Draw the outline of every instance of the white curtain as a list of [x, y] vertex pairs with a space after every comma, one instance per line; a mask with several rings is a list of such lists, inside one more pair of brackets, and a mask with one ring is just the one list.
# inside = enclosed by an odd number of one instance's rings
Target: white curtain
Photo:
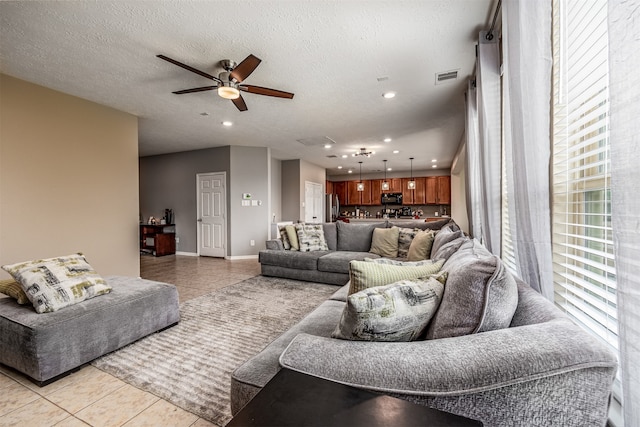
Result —
[[465, 176], [466, 198], [467, 213], [469, 226], [469, 233], [473, 236], [480, 236], [482, 228], [480, 223], [481, 217], [480, 206], [478, 202], [480, 186], [473, 184], [479, 182], [478, 125], [477, 95], [475, 85], [475, 81], [468, 81], [468, 85], [465, 99], [466, 103], [465, 128], [465, 143], [466, 149], [465, 164], [466, 172]]
[[476, 145], [468, 145], [468, 161], [478, 171], [469, 178], [470, 205], [474, 207], [472, 219], [472, 236], [480, 240], [492, 253], [500, 256], [501, 246], [501, 125], [500, 96], [500, 56], [497, 34], [491, 40], [487, 40], [485, 32], [480, 32], [478, 50], [476, 89], [477, 94], [478, 132], [477, 139], [472, 142]]
[[640, 426], [640, 218], [640, 198], [638, 194], [640, 187], [640, 167], [639, 163], [640, 132], [640, 7], [637, 1], [608, 0], [608, 22], [610, 78], [610, 139], [611, 159], [612, 225], [614, 232], [614, 247], [617, 276], [617, 299], [619, 330], [619, 344], [621, 359], [624, 418], [625, 426]]
[[550, 127], [552, 52], [551, 48], [552, 10], [551, 1], [505, 0], [502, 5], [503, 39], [503, 75], [505, 164], [510, 232], [518, 276], [553, 302], [553, 282], [549, 191], [550, 187], [550, 150], [551, 132]]

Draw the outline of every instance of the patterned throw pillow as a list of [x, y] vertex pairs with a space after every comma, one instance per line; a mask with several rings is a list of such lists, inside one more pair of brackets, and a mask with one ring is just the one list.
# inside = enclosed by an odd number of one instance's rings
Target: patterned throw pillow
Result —
[[373, 231], [371, 247], [369, 252], [385, 257], [394, 258], [398, 256], [398, 239], [399, 231], [398, 227], [393, 227], [391, 228], [375, 228]]
[[435, 233], [431, 230], [426, 230], [417, 232], [409, 248], [408, 255], [407, 257], [409, 261], [417, 261], [431, 258], [430, 257], [432, 246], [434, 241]]
[[328, 250], [328, 247], [324, 235], [322, 224], [306, 224], [300, 223], [295, 225], [295, 227], [299, 244], [299, 250], [302, 252], [318, 251], [323, 250]]
[[358, 292], [367, 288], [387, 285], [402, 280], [413, 280], [423, 278], [433, 274], [438, 273], [444, 264], [444, 260], [430, 263], [420, 266], [405, 266], [381, 264], [363, 261], [354, 261], [350, 262], [349, 272], [350, 274], [350, 284], [349, 295]]
[[0, 293], [4, 294], [16, 300], [18, 304], [23, 305], [30, 303], [28, 298], [19, 284], [13, 279], [7, 279], [5, 280], [0, 280]]
[[396, 342], [401, 341], [413, 341], [422, 336], [429, 322], [438, 308], [444, 291], [444, 285], [447, 276], [445, 272], [438, 275], [419, 280], [403, 280], [389, 285], [369, 288], [351, 295], [347, 297], [347, 302], [340, 321], [332, 335], [333, 338], [353, 340]]
[[290, 240], [286, 231], [286, 228], [283, 224], [282, 226], [278, 226], [278, 230], [282, 240], [284, 249], [286, 250], [290, 250], [291, 248]]
[[410, 245], [416, 234], [420, 230], [416, 229], [400, 227], [399, 229], [398, 242], [398, 258], [407, 258]]
[[20, 285], [38, 313], [53, 312], [65, 307], [108, 292], [112, 289], [94, 270], [81, 253], [68, 256], [24, 262], [2, 266]]

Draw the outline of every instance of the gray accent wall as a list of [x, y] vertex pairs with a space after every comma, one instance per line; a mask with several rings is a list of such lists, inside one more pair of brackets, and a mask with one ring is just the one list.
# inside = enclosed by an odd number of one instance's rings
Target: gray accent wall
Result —
[[[262, 147], [225, 146], [216, 148], [145, 157], [140, 158], [140, 213], [145, 223], [151, 215], [161, 218], [166, 208], [173, 209], [176, 223], [176, 236], [179, 240], [176, 247], [178, 252], [197, 253], [197, 194], [196, 175], [200, 173], [226, 172], [227, 237], [226, 253], [228, 257], [257, 256], [260, 249], [264, 249], [268, 235], [270, 220], [270, 205], [269, 196], [271, 184], [271, 162], [269, 149]], [[250, 206], [242, 206], [242, 193], [251, 193]], [[251, 240], [255, 243], [252, 247]]]
[[282, 183], [282, 194], [281, 198], [282, 208], [282, 221], [302, 221], [305, 217], [305, 209], [303, 205], [305, 200], [305, 181], [313, 182], [321, 184], [326, 193], [326, 169], [300, 159], [290, 160], [282, 161], [282, 171], [281, 175]]
[[[180, 239], [176, 246], [176, 251], [197, 253], [197, 192], [196, 177], [197, 173], [222, 172], [227, 172], [227, 187], [229, 186], [230, 154], [230, 146], [169, 154], [143, 157], [139, 158], [140, 214], [145, 223], [151, 215], [159, 218], [163, 217], [164, 209], [173, 209], [176, 226], [176, 237]], [[227, 220], [227, 237], [231, 236], [229, 228], [230, 224]], [[227, 191], [227, 204], [229, 207], [229, 191]]]

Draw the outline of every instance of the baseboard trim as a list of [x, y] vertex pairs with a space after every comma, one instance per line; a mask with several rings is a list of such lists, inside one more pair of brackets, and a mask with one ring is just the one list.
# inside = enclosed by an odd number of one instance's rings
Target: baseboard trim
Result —
[[195, 257], [200, 256], [197, 253], [189, 252], [176, 251], [175, 253], [176, 255], [189, 256], [193, 256]]
[[244, 256], [226, 256], [225, 259], [228, 260], [232, 260], [230, 261], [236, 260], [255, 259], [259, 258], [258, 257], [258, 255], [246, 255]]

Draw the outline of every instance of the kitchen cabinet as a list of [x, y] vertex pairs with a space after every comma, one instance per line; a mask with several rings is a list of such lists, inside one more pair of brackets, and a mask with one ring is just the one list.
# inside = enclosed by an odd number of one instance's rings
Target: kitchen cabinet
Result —
[[382, 190], [382, 181], [384, 180], [377, 179], [375, 180], [370, 180], [371, 184], [371, 195], [372, 205], [380, 205]]
[[451, 203], [451, 195], [450, 184], [451, 180], [450, 176], [435, 176], [433, 177], [427, 177], [426, 188], [426, 204], [432, 204], [447, 205]]
[[391, 178], [386, 181], [388, 181], [390, 185], [390, 189], [385, 192], [394, 193], [401, 193], [403, 190], [402, 179], [400, 178]]
[[408, 184], [411, 178], [402, 178], [402, 183], [403, 205], [422, 205], [426, 203], [426, 178], [422, 177], [414, 177], [413, 179], [415, 182], [415, 189], [412, 190], [408, 188]]
[[347, 182], [345, 181], [334, 181], [333, 184], [333, 193], [337, 195], [339, 202], [341, 206], [348, 204], [347, 201]]
[[334, 182], [326, 180], [325, 190], [325, 194], [333, 194], [333, 183]]
[[357, 188], [359, 181], [347, 181], [347, 205], [372, 205], [372, 197], [371, 188], [372, 190], [371, 180], [363, 180], [364, 187], [364, 191], [358, 191]]

